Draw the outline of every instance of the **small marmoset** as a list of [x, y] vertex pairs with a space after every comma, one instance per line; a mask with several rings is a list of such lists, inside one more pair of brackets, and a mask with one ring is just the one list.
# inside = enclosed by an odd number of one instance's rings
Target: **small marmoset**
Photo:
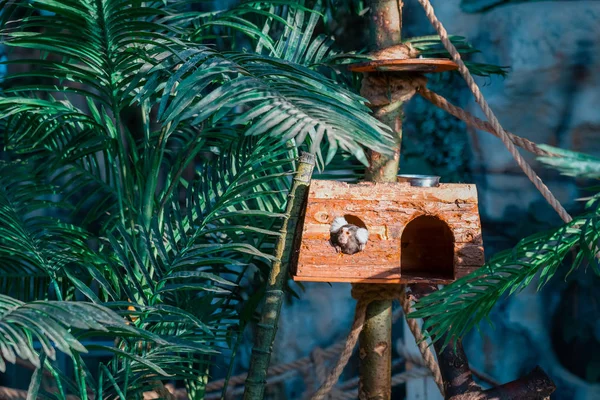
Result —
[[368, 230], [348, 223], [344, 217], [336, 217], [333, 222], [330, 229], [330, 241], [333, 247], [339, 252], [350, 255], [363, 251], [368, 240], [369, 234]]

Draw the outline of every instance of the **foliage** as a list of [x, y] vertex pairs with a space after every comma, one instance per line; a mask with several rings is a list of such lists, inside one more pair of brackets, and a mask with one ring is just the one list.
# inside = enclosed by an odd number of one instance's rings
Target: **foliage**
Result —
[[[432, 340], [443, 340], [445, 345], [462, 336], [487, 316], [496, 303], [502, 296], [516, 294], [538, 277], [538, 290], [545, 286], [565, 262], [570, 262], [567, 275], [581, 267], [590, 265], [596, 274], [600, 274], [600, 267], [597, 256], [600, 237], [600, 197], [596, 195], [588, 199], [585, 213], [577, 216], [569, 223], [554, 229], [527, 237], [520, 241], [516, 247], [496, 254], [480, 269], [442, 289], [421, 299], [416, 305], [416, 310], [410, 317], [425, 319], [424, 326]], [[548, 162], [548, 158], [542, 159], [547, 165], [558, 168], [576, 176], [599, 177], [591, 172], [600, 168], [600, 160], [583, 154], [561, 150], [546, 146], [546, 149], [565, 155], [566, 159], [558, 159]]]
[[546, 145], [540, 145], [541, 148], [560, 156], [561, 157], [538, 157], [538, 160], [549, 167], [556, 169], [564, 175], [579, 178], [600, 179], [600, 159], [597, 157], [572, 151], [562, 149]]
[[[44, 391], [40, 383], [44, 369], [54, 377], [55, 391], [44, 395], [63, 399], [71, 392], [81, 397], [134, 399], [159, 386], [161, 378], [184, 382], [191, 398], [200, 398], [216, 354], [231, 365], [244, 328], [252, 321], [271, 263], [298, 148], [310, 149], [319, 156], [321, 167], [341, 149], [365, 163], [364, 146], [386, 153], [392, 140], [387, 128], [371, 117], [363, 99], [337, 83], [337, 65], [352, 56], [334, 51], [330, 39], [312, 34], [321, 15], [297, 1], [246, 2], [232, 9], [213, 12], [194, 11], [194, 1], [86, 0], [32, 0], [28, 2], [0, 1], [3, 42], [9, 47], [9, 60], [3, 63], [13, 72], [4, 79], [0, 102], [1, 156], [4, 161], [0, 168], [0, 283], [6, 297], [0, 298], [0, 329], [10, 332], [2, 352], [10, 363], [19, 355], [39, 366], [30, 385], [30, 398]], [[100, 347], [114, 355], [92, 375], [80, 353]], [[71, 356], [76, 367], [73, 380], [53, 362], [55, 347]], [[82, 339], [102, 335], [116, 338], [114, 346], [82, 345]], [[35, 343], [42, 343], [43, 351], [35, 353]], [[51, 318], [41, 318], [56, 309]]]
[[30, 362], [38, 369], [41, 364], [40, 357], [37, 350], [33, 348], [30, 338], [34, 337], [41, 345], [45, 356], [53, 360], [57, 355], [54, 347], [71, 356], [75, 352], [86, 352], [85, 348], [73, 335], [68, 328], [74, 328], [80, 330], [112, 331], [113, 335], [126, 333], [135, 334], [136, 330], [128, 326], [120, 316], [106, 308], [92, 303], [72, 302], [40, 301], [25, 303], [5, 295], [0, 295], [0, 330], [3, 334], [0, 340], [0, 349], [2, 356], [0, 360], [0, 371], [4, 372], [7, 368], [4, 360], [14, 363], [17, 357]]
[[[481, 52], [476, 49], [462, 36], [450, 35], [449, 38], [463, 58], [465, 58], [465, 64], [472, 74], [485, 77], [489, 77], [492, 75], [506, 76], [509, 67], [507, 67], [469, 61], [469, 57], [474, 54]], [[403, 41], [410, 44], [419, 51], [419, 56], [425, 58], [450, 58], [450, 55], [444, 47], [438, 35], [429, 35], [409, 38]]]

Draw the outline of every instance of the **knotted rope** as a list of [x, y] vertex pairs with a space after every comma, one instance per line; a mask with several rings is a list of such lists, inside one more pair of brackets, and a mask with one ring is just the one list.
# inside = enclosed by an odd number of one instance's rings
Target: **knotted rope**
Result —
[[[268, 376], [282, 375], [291, 371], [303, 371], [314, 366], [315, 354], [316, 354], [320, 357], [329, 359], [335, 357], [344, 347], [344, 342], [339, 342], [323, 350], [319, 348], [319, 353], [312, 353], [310, 357], [304, 357], [285, 364], [279, 364], [269, 367], [267, 372]], [[228, 385], [233, 387], [243, 385], [248, 375], [244, 373], [230, 378], [227, 382]], [[224, 378], [210, 383], [206, 387], [206, 392], [211, 392], [221, 390], [225, 385], [226, 381]]]
[[[422, 332], [421, 328], [417, 320], [413, 318], [406, 318], [406, 321], [410, 330], [414, 337], [421, 354], [426, 365], [432, 373], [435, 382], [439, 389], [443, 397], [445, 393], [443, 381], [438, 363]], [[405, 286], [402, 286], [402, 292], [399, 298], [400, 303], [404, 312], [404, 316], [408, 316], [411, 312], [412, 304], [405, 292]]]
[[456, 48], [449, 39], [447, 32], [435, 15], [434, 10], [429, 0], [418, 0], [424, 9], [429, 20], [436, 30], [445, 48], [450, 54], [453, 60], [458, 66], [460, 72], [481, 108], [495, 134], [499, 137], [525, 174], [564, 221], [568, 223], [572, 221], [572, 218], [548, 188], [537, 175], [531, 167], [518, 151], [508, 134], [503, 128], [482, 94]]
[[[398, 299], [402, 305], [405, 316], [410, 309], [410, 302], [406, 297], [404, 285], [388, 285], [354, 284], [352, 287], [352, 297], [358, 300], [355, 309], [355, 317], [349, 334], [345, 342], [338, 361], [318, 391], [313, 395], [312, 400], [321, 400], [327, 395], [337, 382], [341, 374], [352, 354], [364, 325], [367, 306], [373, 301]], [[426, 366], [431, 372], [443, 395], [443, 383], [438, 365], [430, 349], [425, 341], [419, 326], [416, 320], [406, 320], [418, 344]]]

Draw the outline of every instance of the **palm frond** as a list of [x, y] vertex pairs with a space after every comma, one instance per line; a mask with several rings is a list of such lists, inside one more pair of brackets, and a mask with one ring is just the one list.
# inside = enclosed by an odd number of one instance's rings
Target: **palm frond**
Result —
[[[84, 190], [90, 193], [88, 197], [80, 199], [79, 210], [85, 207], [91, 222], [109, 214], [124, 221], [125, 215], [135, 207], [133, 173], [124, 173], [140, 159], [135, 135], [124, 127], [121, 114], [133, 94], [129, 88], [132, 79], [143, 65], [151, 61], [144, 55], [147, 48], [167, 48], [176, 42], [174, 28], [157, 22], [163, 14], [161, 9], [136, 0], [119, 0], [103, 1], [35, 0], [31, 3], [3, 0], [0, 21], [7, 46], [36, 49], [44, 54], [42, 60], [17, 59], [9, 62], [25, 64], [36, 63], [38, 68], [6, 77], [5, 82], [8, 86], [2, 97], [2, 118], [11, 118], [8, 124], [11, 129], [8, 145], [21, 152], [33, 149], [50, 154], [61, 167], [58, 177], [64, 183], [76, 178], [77, 184], [65, 189], [73, 195]], [[104, 204], [90, 205], [89, 197], [102, 197]], [[37, 83], [32, 86], [19, 83], [23, 79], [35, 79]], [[74, 107], [75, 103], [88, 105], [87, 113], [82, 107]], [[33, 9], [45, 13], [43, 17], [32, 14]], [[32, 98], [34, 93], [47, 99]]]
[[549, 167], [560, 171], [563, 175], [581, 178], [600, 179], [600, 158], [578, 152], [562, 149], [547, 145], [542, 144], [540, 147], [550, 152], [557, 154], [560, 157], [537, 157], [537, 160]]
[[5, 150], [21, 157], [35, 158], [54, 174], [47, 179], [59, 189], [63, 199], [73, 205], [73, 213], [85, 210], [81, 226], [87, 227], [93, 222], [107, 217], [118, 203], [119, 194], [115, 187], [118, 179], [117, 171], [110, 165], [114, 162], [113, 150], [116, 145], [111, 137], [110, 130], [115, 127], [109, 117], [94, 110], [90, 116], [66, 101], [31, 99], [20, 97], [8, 97], [0, 100], [0, 111], [4, 117], [6, 136], [4, 140]]
[[595, 255], [598, 251], [598, 243], [600, 239], [600, 215], [595, 207], [586, 214], [577, 217], [570, 223], [552, 231], [538, 234], [523, 239], [515, 248], [501, 252], [495, 255], [480, 269], [442, 289], [423, 298], [416, 305], [416, 311], [409, 316], [413, 318], [425, 318], [424, 327], [433, 341], [444, 339], [446, 344], [464, 335], [488, 315], [495, 304], [505, 294], [511, 295], [518, 292], [531, 283], [535, 277], [539, 276], [538, 290], [542, 288], [554, 275], [573, 250], [577, 248], [569, 273], [576, 269], [585, 262], [592, 264], [595, 272], [600, 274], [600, 269]]
[[[37, 179], [34, 170], [30, 164], [23, 162], [0, 163], [0, 278], [3, 282], [21, 277], [36, 278], [48, 278], [55, 284], [69, 276], [73, 277], [74, 282], [80, 282], [75, 276], [77, 271], [84, 265], [96, 265], [97, 258], [87, 245], [88, 234], [83, 230], [56, 217], [67, 208], [67, 204], [54, 200], [56, 188]], [[62, 294], [59, 290], [56, 294], [61, 299]], [[82, 289], [86, 286], [81, 284]]]
[[[169, 21], [180, 28], [190, 30], [189, 37], [193, 42], [207, 44], [217, 41], [219, 46], [240, 49], [246, 47], [254, 48], [259, 53], [264, 51], [279, 57], [283, 55], [276, 50], [277, 37], [284, 31], [295, 30], [290, 21], [290, 15], [294, 15], [298, 11], [304, 13], [317, 13], [318, 11], [305, 6], [304, 1], [279, 0], [259, 1], [243, 1], [229, 8], [210, 12], [193, 12], [188, 10], [181, 14], [182, 8], [199, 1], [193, 0], [186, 2], [177, 2], [169, 9], [180, 11], [174, 13], [177, 17]], [[240, 40], [239, 35], [247, 41], [248, 47]]]
[[72, 357], [77, 353], [83, 353], [88, 351], [73, 334], [71, 329], [92, 330], [99, 332], [115, 331], [128, 332], [133, 331], [119, 315], [104, 307], [90, 303], [76, 302], [42, 301], [25, 303], [5, 295], [0, 295], [0, 351], [2, 355], [0, 359], [0, 371], [5, 372], [5, 360], [14, 364], [17, 357], [30, 362], [39, 369], [42, 364], [39, 352], [34, 347], [34, 341], [41, 345], [42, 353], [52, 360], [56, 360], [56, 349]]
[[[305, 1], [256, 1], [242, 2], [230, 9], [204, 13], [183, 13], [187, 16], [196, 15], [196, 18], [186, 18], [184, 25], [195, 25], [194, 32], [191, 37], [195, 43], [212, 44], [215, 39], [219, 48], [227, 47], [244, 51], [251, 49], [256, 53], [296, 63], [320, 72], [347, 88], [352, 87], [353, 74], [342, 66], [347, 63], [366, 58], [353, 52], [343, 53], [335, 50], [334, 39], [329, 35], [321, 34], [315, 35], [316, 26], [325, 18], [324, 10], [319, 0], [311, 8], [306, 6]], [[249, 42], [237, 40], [236, 33], [244, 36]], [[219, 41], [229, 41], [227, 45]]]
[[[275, 138], [264, 137], [259, 139], [248, 137], [221, 149], [222, 153], [198, 165], [195, 179], [186, 183], [184, 206], [180, 205], [176, 195], [164, 206], [161, 228], [159, 218], [154, 219], [150, 242], [152, 249], [148, 254], [156, 254], [156, 259], [150, 263], [155, 265], [161, 284], [170, 284], [180, 280], [190, 284], [197, 278], [201, 280], [210, 277], [215, 281], [217, 273], [221, 277], [219, 283], [227, 286], [240, 284], [244, 273], [252, 263], [256, 266], [270, 263], [272, 248], [285, 204], [285, 195], [288, 189], [291, 170], [294, 161], [293, 150]], [[230, 292], [223, 289], [223, 293], [230, 297]]]
[[[158, 8], [144, 6], [144, 2], [133, 0], [94, 1], [90, 0], [75, 1], [33, 0], [30, 7], [27, 3], [8, 0], [1, 0], [0, 6], [3, 10], [0, 20], [6, 39], [4, 43], [11, 47], [30, 48], [43, 51], [54, 56], [43, 60], [14, 60], [15, 63], [40, 63], [41, 68], [25, 73], [27, 77], [35, 76], [59, 84], [39, 85], [32, 87], [21, 85], [8, 90], [12, 92], [25, 92], [29, 91], [46, 92], [75, 93], [101, 102], [112, 107], [119, 106], [122, 95], [129, 96], [123, 90], [131, 71], [137, 69], [143, 61], [140, 51], [147, 45], [167, 47], [175, 40], [166, 33], [172, 33], [172, 27], [155, 22], [162, 13]], [[44, 16], [31, 15], [33, 10], [44, 11]], [[9, 80], [22, 78], [19, 73], [5, 78]], [[19, 12], [25, 15], [15, 20], [11, 19]]]
[[[364, 179], [366, 168], [363, 164], [359, 162], [352, 155], [341, 153], [336, 153], [331, 160], [326, 166], [323, 171], [313, 173], [314, 179], [333, 180], [342, 181], [350, 183], [355, 183]], [[328, 158], [331, 156], [328, 150]]]
[[[326, 17], [321, 13], [323, 9], [319, 0], [312, 13], [307, 12], [302, 8], [291, 8], [288, 13], [287, 20], [287, 27], [276, 41], [276, 51], [268, 55], [296, 63], [321, 73], [343, 87], [355, 91], [359, 87], [357, 84], [359, 75], [353, 73], [346, 68], [346, 64], [367, 60], [367, 56], [358, 54], [354, 52], [341, 52], [336, 50], [334, 36], [323, 34], [315, 35], [316, 26]], [[272, 24], [266, 21], [264, 26], [269, 28]], [[256, 52], [260, 52], [260, 42]]]
[[[470, 55], [481, 52], [475, 48], [463, 37], [454, 35], [450, 35], [450, 40], [455, 46], [459, 52], [463, 57], [467, 57], [465, 64], [471, 73], [475, 75], [486, 77], [497, 75], [505, 77], [508, 72], [508, 67], [490, 64], [474, 62], [468, 59]], [[430, 35], [428, 36], [415, 37], [404, 40], [404, 43], [408, 43], [419, 52], [419, 55], [424, 58], [451, 58], [443, 46], [438, 35]]]
[[[269, 57], [252, 54], [220, 54], [201, 46], [188, 49], [176, 59], [170, 58], [151, 70], [153, 74], [139, 94], [146, 97], [162, 92], [158, 118], [174, 127], [184, 122], [195, 125], [210, 121], [214, 123], [225, 117], [232, 118], [230, 124], [248, 126], [247, 135], [259, 135], [266, 134], [279, 137], [284, 141], [294, 139], [299, 146], [309, 137], [312, 152], [320, 155], [320, 143], [326, 137], [328, 142], [355, 155], [361, 162], [368, 164], [362, 145], [384, 153], [389, 153], [393, 140], [388, 128], [368, 114], [368, 110], [362, 98], [341, 88], [322, 76], [304, 67]], [[167, 84], [159, 84], [167, 79]]]

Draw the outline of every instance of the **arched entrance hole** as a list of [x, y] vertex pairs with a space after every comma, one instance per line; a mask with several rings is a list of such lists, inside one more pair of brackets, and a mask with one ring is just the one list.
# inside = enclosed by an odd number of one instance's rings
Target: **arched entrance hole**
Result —
[[401, 238], [401, 278], [418, 281], [426, 278], [454, 279], [454, 235], [446, 223], [438, 218], [431, 216], [419, 216], [408, 223], [404, 229]]
[[368, 229], [366, 225], [363, 221], [363, 220], [358, 217], [354, 215], [353, 215], [348, 214], [344, 215], [345, 220], [350, 224], [352, 224], [358, 226], [359, 228], [363, 228]]

